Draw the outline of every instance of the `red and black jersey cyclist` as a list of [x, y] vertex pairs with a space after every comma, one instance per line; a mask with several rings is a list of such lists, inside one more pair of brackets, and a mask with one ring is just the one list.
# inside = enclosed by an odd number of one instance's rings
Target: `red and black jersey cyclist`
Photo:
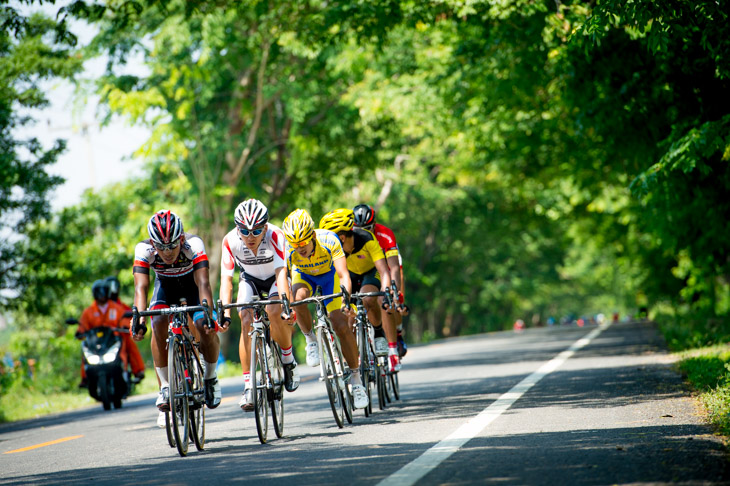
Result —
[[[189, 306], [199, 305], [204, 299], [213, 304], [213, 297], [209, 279], [209, 263], [204, 244], [198, 236], [185, 233], [181, 219], [169, 210], [161, 210], [152, 216], [147, 227], [150, 238], [136, 244], [133, 270], [135, 286], [134, 305], [139, 309], [146, 309], [150, 278], [150, 268], [156, 273], [150, 309], [166, 308], [178, 304], [184, 298]], [[218, 328], [216, 311], [212, 311], [214, 329], [204, 326], [206, 320], [203, 312], [196, 312], [192, 317], [200, 342], [200, 349], [204, 358], [205, 380], [205, 400], [208, 408], [216, 408], [221, 402], [221, 389], [216, 373], [220, 342], [216, 333]], [[156, 404], [161, 411], [169, 411], [168, 355], [166, 348], [169, 320], [168, 316], [154, 316], [152, 320], [152, 335], [151, 344], [154, 363], [161, 387]], [[133, 334], [133, 339], [142, 340], [143, 333]], [[134, 329], [133, 318], [130, 322], [130, 332]]]
[[[389, 269], [389, 281], [395, 280], [396, 286], [399, 291], [398, 300], [400, 304], [399, 312], [393, 314], [392, 324], [386, 319], [384, 323], [385, 332], [387, 336], [390, 356], [396, 353], [400, 359], [405, 355], [407, 348], [402, 336], [402, 316], [409, 312], [404, 304], [404, 285], [402, 267], [402, 261], [398, 245], [393, 231], [389, 228], [376, 222], [374, 208], [366, 204], [358, 204], [353, 210], [355, 227], [367, 230], [375, 235], [385, 255]], [[400, 369], [399, 361], [395, 368]]]
[[[234, 213], [235, 227], [222, 240], [220, 297], [224, 305], [231, 303], [233, 288], [233, 279], [236, 265], [240, 270], [240, 276], [236, 303], [247, 303], [266, 294], [269, 299], [278, 299], [278, 295], [285, 295], [291, 301], [292, 297], [288, 277], [285, 252], [286, 241], [281, 229], [270, 223], [268, 209], [263, 203], [255, 199], [248, 199], [238, 205]], [[269, 304], [266, 309], [271, 325], [271, 336], [280, 347], [284, 369], [286, 391], [293, 392], [299, 387], [300, 377], [292, 347], [293, 319], [285, 320], [281, 318], [283, 307], [279, 304]], [[239, 313], [242, 325], [239, 346], [239, 354], [244, 380], [244, 392], [238, 405], [245, 411], [253, 411], [252, 391], [250, 367], [250, 350], [251, 342], [249, 334], [253, 320], [253, 313], [251, 309], [242, 309]], [[229, 323], [231, 310], [226, 309], [221, 319]]]

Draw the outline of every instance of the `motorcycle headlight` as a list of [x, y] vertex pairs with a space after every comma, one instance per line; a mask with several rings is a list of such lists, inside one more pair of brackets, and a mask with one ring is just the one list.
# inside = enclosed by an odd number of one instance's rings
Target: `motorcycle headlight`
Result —
[[88, 364], [93, 365], [97, 365], [101, 362], [101, 358], [97, 355], [93, 354], [87, 354], [86, 356], [86, 360]]
[[102, 359], [103, 363], [107, 364], [114, 362], [119, 352], [122, 343], [118, 341], [103, 355]]

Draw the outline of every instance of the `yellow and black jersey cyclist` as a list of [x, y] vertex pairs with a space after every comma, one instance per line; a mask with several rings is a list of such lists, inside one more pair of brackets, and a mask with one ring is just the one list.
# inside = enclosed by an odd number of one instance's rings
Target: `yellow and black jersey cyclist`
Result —
[[[326, 214], [320, 221], [320, 227], [337, 233], [347, 258], [347, 266], [352, 283], [352, 292], [376, 292], [380, 290], [386, 293], [390, 287], [387, 279], [381, 279], [381, 275], [389, 276], [389, 269], [383, 251], [374, 235], [369, 231], [354, 227], [354, 215], [351, 209], [340, 208]], [[363, 302], [367, 310], [368, 318], [375, 328], [375, 340], [376, 354], [384, 356], [388, 354], [389, 346], [382, 326], [383, 322], [394, 325], [390, 308], [384, 317], [380, 310], [383, 303], [383, 297], [378, 298], [368, 297]]]

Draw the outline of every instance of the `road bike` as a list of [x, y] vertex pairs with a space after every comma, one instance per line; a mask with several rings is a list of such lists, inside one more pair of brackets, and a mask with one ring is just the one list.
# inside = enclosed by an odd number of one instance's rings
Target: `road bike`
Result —
[[170, 409], [166, 414], [166, 430], [169, 447], [176, 447], [180, 456], [187, 456], [190, 435], [198, 451], [204, 450], [205, 438], [205, 393], [204, 372], [201, 362], [199, 345], [188, 325], [189, 314], [201, 311], [205, 313], [206, 327], [212, 328], [209, 307], [205, 299], [199, 306], [187, 306], [185, 299], [181, 299], [180, 305], [174, 305], [168, 308], [140, 311], [133, 306], [134, 333], [146, 332], [146, 326], [138, 321], [140, 317], [165, 315], [170, 317], [169, 321], [167, 345], [168, 349], [168, 372]]
[[[393, 402], [393, 399], [398, 400], [400, 399], [400, 393], [398, 375], [398, 371], [391, 371], [389, 364], [386, 363], [385, 370], [385, 397], [388, 403]], [[398, 310], [406, 306], [397, 302], [397, 299], [395, 298], [398, 294], [395, 280], [392, 279], [390, 289], [385, 298], [388, 306]]]
[[387, 363], [383, 357], [378, 357], [375, 352], [374, 337], [374, 329], [367, 317], [367, 310], [364, 304], [363, 298], [385, 296], [387, 292], [362, 292], [350, 294], [351, 302], [355, 303], [357, 310], [354, 327], [358, 346], [360, 374], [365, 387], [369, 402], [368, 406], [364, 409], [366, 417], [372, 414], [372, 392], [373, 386], [377, 390], [380, 410], [385, 409], [385, 384]]
[[270, 323], [266, 309], [267, 305], [280, 304], [284, 307], [282, 319], [291, 314], [288, 299], [284, 295], [282, 299], [262, 300], [256, 294], [249, 303], [234, 303], [223, 305], [219, 299], [217, 305], [218, 313], [221, 317], [224, 309], [236, 308], [253, 310], [252, 330], [248, 333], [251, 338], [251, 361], [250, 368], [252, 384], [252, 399], [254, 407], [257, 432], [259, 439], [262, 444], [266, 443], [268, 432], [268, 416], [270, 411], [275, 434], [279, 438], [283, 437], [284, 423], [284, 387], [285, 379], [280, 346], [271, 338], [270, 329]]
[[339, 428], [344, 427], [344, 420], [351, 424], [353, 420], [353, 401], [349, 386], [350, 370], [342, 354], [340, 341], [333, 329], [324, 301], [340, 297], [349, 305], [349, 295], [345, 288], [341, 286], [341, 292], [328, 295], [321, 295], [321, 287], [317, 286], [314, 294], [310, 297], [290, 303], [292, 307], [311, 303], [315, 304], [316, 312], [315, 325], [320, 361], [320, 381], [324, 381], [335, 420]]

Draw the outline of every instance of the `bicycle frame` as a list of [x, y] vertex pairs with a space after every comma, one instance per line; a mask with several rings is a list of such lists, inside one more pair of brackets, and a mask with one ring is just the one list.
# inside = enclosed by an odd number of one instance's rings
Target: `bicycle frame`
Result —
[[368, 396], [370, 405], [365, 409], [366, 416], [372, 413], [372, 404], [370, 384], [375, 383], [378, 394], [380, 410], [385, 408], [385, 374], [386, 366], [385, 357], [375, 355], [374, 328], [368, 319], [364, 299], [368, 297], [376, 297], [385, 296], [388, 303], [388, 292], [378, 292], [367, 292], [353, 293], [350, 297], [355, 303], [357, 310], [355, 321], [355, 330], [359, 350], [361, 374]]

